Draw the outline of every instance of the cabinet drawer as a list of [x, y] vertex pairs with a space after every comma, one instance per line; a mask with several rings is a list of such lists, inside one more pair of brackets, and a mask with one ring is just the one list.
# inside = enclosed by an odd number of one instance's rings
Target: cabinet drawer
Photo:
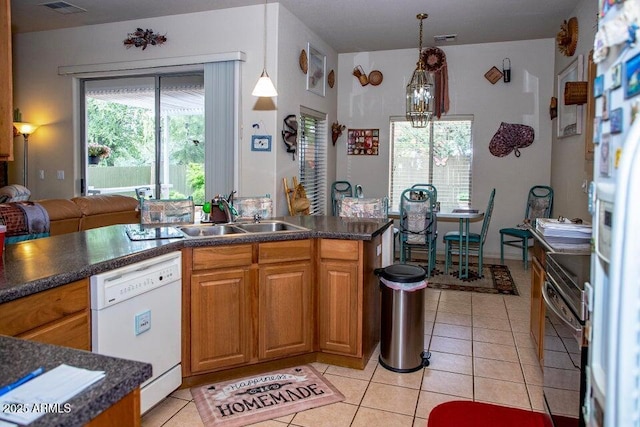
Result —
[[259, 264], [269, 263], [307, 260], [311, 259], [311, 240], [290, 240], [292, 241], [274, 242], [259, 243]]
[[89, 317], [88, 310], [83, 312], [63, 318], [63, 319], [20, 335], [17, 337], [39, 342], [90, 351], [91, 350]]
[[330, 259], [348, 260], [355, 261], [359, 260], [359, 246], [360, 242], [356, 240], [346, 240], [322, 239], [320, 242], [320, 254], [321, 258]]
[[242, 245], [224, 246], [195, 248], [193, 251], [193, 270], [197, 270], [232, 267], [243, 266], [252, 264], [252, 244]]
[[81, 311], [88, 310], [89, 300], [89, 291], [88, 278], [73, 283], [41, 292], [0, 305], [2, 313], [0, 320], [0, 334], [15, 336], [63, 318], [70, 315]]

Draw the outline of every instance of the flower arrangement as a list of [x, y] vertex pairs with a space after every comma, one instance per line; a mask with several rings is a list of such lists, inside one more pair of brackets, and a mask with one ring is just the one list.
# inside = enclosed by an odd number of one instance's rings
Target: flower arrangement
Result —
[[101, 159], [109, 157], [111, 153], [111, 149], [108, 146], [96, 143], [89, 143], [88, 146], [88, 155], [91, 156], [95, 156], [101, 158]]

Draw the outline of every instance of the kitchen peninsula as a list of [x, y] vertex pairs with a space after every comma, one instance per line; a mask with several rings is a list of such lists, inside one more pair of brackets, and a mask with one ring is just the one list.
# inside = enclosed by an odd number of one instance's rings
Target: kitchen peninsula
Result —
[[[382, 266], [383, 251], [390, 257], [392, 242], [391, 221], [384, 220], [305, 216], [279, 218], [284, 221], [305, 228], [299, 231], [283, 233], [249, 233], [242, 235], [133, 241], [128, 237], [122, 224], [8, 245], [0, 278], [0, 311], [10, 314], [0, 321], [0, 334], [90, 350], [89, 276], [178, 250], [183, 253], [182, 310], [182, 345], [183, 387], [201, 383], [215, 377], [236, 375], [246, 370], [266, 369], [271, 366], [305, 362], [316, 360], [363, 368], [379, 339], [379, 286], [373, 270]], [[26, 316], [35, 322], [27, 326], [16, 327], [16, 321], [4, 320], [12, 315], [19, 318], [38, 303], [49, 306], [42, 309], [42, 314]], [[75, 327], [56, 328], [65, 321]], [[226, 316], [229, 329], [219, 323]], [[76, 335], [70, 339], [66, 331]]]

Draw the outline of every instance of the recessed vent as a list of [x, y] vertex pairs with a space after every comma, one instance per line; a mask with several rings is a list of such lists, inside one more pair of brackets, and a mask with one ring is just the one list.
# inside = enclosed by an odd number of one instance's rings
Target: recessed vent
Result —
[[457, 38], [457, 34], [449, 34], [447, 35], [438, 35], [434, 36], [435, 43], [436, 42], [451, 42], [456, 40]]
[[88, 12], [84, 9], [79, 7], [63, 1], [58, 1], [56, 2], [44, 3], [40, 6], [44, 6], [56, 12], [62, 14], [66, 14], [81, 13]]

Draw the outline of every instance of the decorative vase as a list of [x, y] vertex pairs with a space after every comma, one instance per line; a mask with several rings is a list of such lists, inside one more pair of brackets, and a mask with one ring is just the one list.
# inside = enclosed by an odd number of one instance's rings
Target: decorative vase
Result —
[[99, 156], [95, 156], [89, 155], [88, 159], [90, 165], [98, 165], [100, 161], [101, 160]]

